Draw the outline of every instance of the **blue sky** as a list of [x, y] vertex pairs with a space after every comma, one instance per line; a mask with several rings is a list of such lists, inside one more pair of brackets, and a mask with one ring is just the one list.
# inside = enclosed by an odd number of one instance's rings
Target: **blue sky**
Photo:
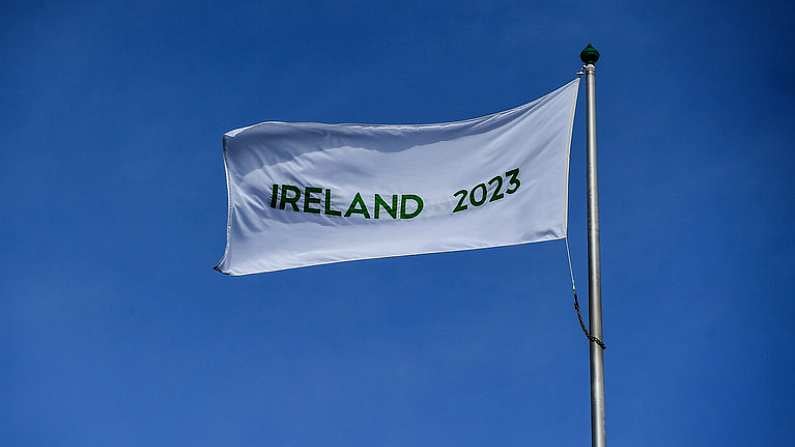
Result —
[[[793, 198], [793, 5], [785, 2], [670, 3], [666, 2], [364, 2], [139, 2], [4, 2], [0, 16], [0, 197], [3, 203], [0, 249], [0, 444], [25, 446], [256, 445], [283, 446], [586, 446], [590, 437], [587, 344], [572, 313], [563, 243], [555, 242], [489, 250], [337, 264], [240, 278], [224, 277], [211, 269], [224, 250], [226, 198], [220, 139], [224, 131], [269, 119], [334, 122], [438, 122], [482, 115], [526, 102], [574, 78], [580, 49], [590, 40], [599, 48], [598, 95], [606, 354], [607, 434], [611, 446], [784, 445], [794, 438], [795, 307], [791, 284], [795, 248]], [[585, 289], [584, 122], [582, 94], [572, 149], [570, 231], [580, 289]]]

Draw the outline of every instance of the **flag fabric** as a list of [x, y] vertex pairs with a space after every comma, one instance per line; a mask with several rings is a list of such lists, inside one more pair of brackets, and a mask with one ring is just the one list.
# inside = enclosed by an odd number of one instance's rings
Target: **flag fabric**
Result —
[[265, 122], [227, 132], [223, 139], [228, 198], [227, 242], [225, 252], [215, 269], [227, 275], [242, 275], [345, 261], [503, 246], [565, 238], [567, 233], [567, 202], [569, 152], [579, 80], [574, 80], [541, 98], [515, 108], [474, 119], [434, 124], [402, 125]]

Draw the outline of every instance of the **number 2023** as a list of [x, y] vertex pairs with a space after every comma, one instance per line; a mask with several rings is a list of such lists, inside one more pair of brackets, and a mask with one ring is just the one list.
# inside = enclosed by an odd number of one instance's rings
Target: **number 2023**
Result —
[[508, 187], [505, 191], [505, 194], [502, 193], [503, 181], [503, 176], [497, 176], [488, 181], [488, 185], [495, 185], [492, 194], [488, 197], [488, 189], [485, 183], [480, 183], [473, 187], [471, 191], [461, 190], [454, 193], [454, 197], [458, 198], [457, 206], [453, 209], [453, 213], [465, 210], [469, 207], [465, 202], [468, 196], [470, 204], [476, 207], [483, 205], [486, 201], [493, 202], [502, 199], [507, 194], [512, 194], [518, 190], [521, 184], [518, 177], [519, 173], [519, 168], [505, 172], [505, 178], [508, 182]]

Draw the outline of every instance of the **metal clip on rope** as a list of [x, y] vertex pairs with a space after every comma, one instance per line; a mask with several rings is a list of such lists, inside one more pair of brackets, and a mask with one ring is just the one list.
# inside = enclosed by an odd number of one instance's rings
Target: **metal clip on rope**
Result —
[[572, 262], [569, 245], [568, 238], [564, 239], [568, 264], [570, 275], [574, 303], [574, 307], [580, 327], [588, 340], [595, 343], [603, 349], [601, 350], [606, 350], [606, 346], [604, 342], [598, 338], [591, 335], [584, 322], [580, 306], [577, 292], [575, 282]]
[[600, 346], [602, 350], [606, 350], [606, 346], [603, 341], [591, 335], [584, 323], [584, 320], [581, 311], [577, 293], [575, 288], [572, 289], [574, 300], [574, 307], [578, 320], [580, 326], [583, 332], [588, 339], [593, 342]]

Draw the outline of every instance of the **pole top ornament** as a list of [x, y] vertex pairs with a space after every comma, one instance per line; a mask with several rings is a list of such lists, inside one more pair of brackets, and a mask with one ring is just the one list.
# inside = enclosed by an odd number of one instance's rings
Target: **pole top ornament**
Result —
[[589, 64], [594, 64], [599, 60], [600, 54], [598, 50], [589, 43], [582, 51], [580, 54], [580, 58], [584, 64], [588, 65]]

